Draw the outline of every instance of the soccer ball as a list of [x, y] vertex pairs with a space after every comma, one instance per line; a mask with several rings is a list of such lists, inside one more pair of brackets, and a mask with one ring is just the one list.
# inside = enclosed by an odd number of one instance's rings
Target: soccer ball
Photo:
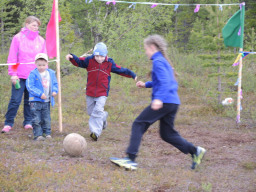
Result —
[[66, 153], [73, 157], [76, 157], [83, 156], [85, 152], [87, 145], [86, 141], [84, 137], [76, 133], [70, 133], [72, 134], [68, 134], [64, 139], [63, 144], [64, 149]]

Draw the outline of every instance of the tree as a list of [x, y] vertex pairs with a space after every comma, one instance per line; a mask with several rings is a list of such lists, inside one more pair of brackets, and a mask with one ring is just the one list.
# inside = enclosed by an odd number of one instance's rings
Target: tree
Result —
[[128, 51], [127, 49], [134, 50], [141, 48], [143, 40], [148, 34], [153, 33], [159, 33], [168, 36], [171, 31], [170, 30], [172, 23], [171, 19], [173, 12], [171, 7], [163, 6], [158, 6], [154, 9], [150, 9], [150, 5], [136, 5], [135, 9], [129, 8], [129, 4], [121, 4], [121, 3], [106, 5], [105, 2], [93, 2], [89, 4], [82, 3], [82, 1], [76, 1], [74, 0], [70, 3], [72, 4], [71, 13], [78, 27], [77, 29], [85, 41], [85, 47], [92, 47], [96, 43], [100, 41], [104, 41], [109, 45], [116, 47], [118, 42], [119, 49], [121, 47]]
[[[188, 44], [190, 34], [193, 26], [193, 22], [195, 21], [194, 12], [193, 13], [194, 7], [190, 6], [180, 6], [177, 10], [173, 17], [172, 21], [173, 21], [172, 33], [174, 34], [173, 36], [172, 45], [173, 43], [175, 47], [179, 48], [179, 50], [184, 51], [188, 51], [187, 42]], [[191, 4], [196, 2], [194, 0], [190, 0], [185, 3]]]
[[[16, 6], [14, 4], [15, 1], [5, 0], [1, 0], [0, 3], [0, 9], [1, 35], [1, 51], [2, 55], [5, 51], [6, 53], [6, 46], [9, 45], [9, 40], [14, 33], [16, 32], [17, 28], [15, 23], [17, 23], [17, 19], [19, 15], [19, 8]], [[16, 19], [15, 17], [16, 15]]]
[[[212, 92], [217, 96], [218, 103], [221, 103], [222, 95], [229, 92], [229, 88], [230, 84], [228, 81], [229, 78], [238, 75], [235, 73], [228, 71], [228, 66], [231, 66], [230, 60], [235, 57], [234, 55], [226, 54], [225, 51], [226, 50], [223, 43], [223, 39], [221, 37], [221, 31], [227, 20], [229, 16], [230, 9], [220, 11], [218, 7], [205, 7], [202, 11], [198, 13], [198, 17], [195, 22], [193, 29], [191, 32], [189, 43], [189, 48], [194, 51], [204, 53], [208, 52], [211, 54], [203, 54], [198, 56], [204, 60], [204, 67], [210, 68], [210, 73], [208, 77], [217, 78], [217, 91]], [[215, 0], [210, 3], [218, 3], [220, 2]], [[235, 12], [234, 8], [232, 8], [232, 12]]]
[[248, 32], [247, 33], [245, 44], [245, 46], [248, 50], [253, 52], [255, 50], [256, 46], [256, 34], [254, 28], [250, 28], [252, 29]]

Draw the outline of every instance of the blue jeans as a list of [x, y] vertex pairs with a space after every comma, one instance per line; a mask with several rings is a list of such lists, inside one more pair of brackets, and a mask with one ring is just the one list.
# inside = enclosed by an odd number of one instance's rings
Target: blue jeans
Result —
[[24, 112], [24, 117], [23, 126], [28, 125], [26, 124], [31, 124], [32, 117], [31, 116], [29, 104], [29, 93], [27, 89], [26, 88], [26, 79], [20, 79], [20, 84], [21, 88], [19, 89], [15, 89], [15, 87], [12, 83], [12, 89], [11, 98], [8, 105], [8, 109], [7, 112], [5, 116], [6, 120], [5, 121], [5, 125], [9, 125], [9, 126], [13, 127], [14, 122], [14, 118], [15, 118], [21, 102], [23, 94], [24, 92], [24, 109], [23, 114]]
[[50, 107], [50, 102], [30, 102], [30, 107], [32, 118], [32, 122], [34, 138], [36, 138], [39, 136], [43, 136], [44, 133], [47, 137], [47, 135], [51, 135], [51, 126]]

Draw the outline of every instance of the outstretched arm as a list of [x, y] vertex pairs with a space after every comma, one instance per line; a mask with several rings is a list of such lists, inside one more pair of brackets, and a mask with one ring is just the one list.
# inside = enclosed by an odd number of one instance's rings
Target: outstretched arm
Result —
[[67, 55], [66, 56], [66, 60], [70, 61], [74, 66], [83, 68], [87, 68], [89, 63], [89, 60], [91, 56], [86, 58], [84, 57], [77, 57], [77, 56], [73, 54], [69, 54]]
[[119, 66], [116, 64], [115, 63], [110, 57], [109, 60], [112, 63], [111, 72], [118, 74], [125, 77], [132, 78], [136, 81], [137, 81], [137, 77], [135, 73], [129, 69], [121, 67], [122, 66]]
[[136, 84], [137, 87], [140, 88], [145, 88], [145, 83], [141, 81], [138, 81]]

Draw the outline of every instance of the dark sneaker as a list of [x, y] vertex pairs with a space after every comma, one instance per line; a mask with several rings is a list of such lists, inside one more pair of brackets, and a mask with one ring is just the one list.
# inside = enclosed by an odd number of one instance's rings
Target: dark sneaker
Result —
[[113, 163], [121, 167], [123, 167], [127, 170], [137, 170], [137, 166], [138, 164], [127, 157], [125, 158], [120, 158], [112, 157], [111, 156], [110, 161]]
[[97, 141], [98, 138], [96, 134], [95, 133], [91, 133], [90, 136], [94, 141]]
[[193, 159], [191, 169], [195, 169], [201, 162], [206, 152], [207, 151], [203, 148], [198, 146], [197, 149], [197, 150], [196, 154], [193, 154], [192, 157], [192, 161]]

